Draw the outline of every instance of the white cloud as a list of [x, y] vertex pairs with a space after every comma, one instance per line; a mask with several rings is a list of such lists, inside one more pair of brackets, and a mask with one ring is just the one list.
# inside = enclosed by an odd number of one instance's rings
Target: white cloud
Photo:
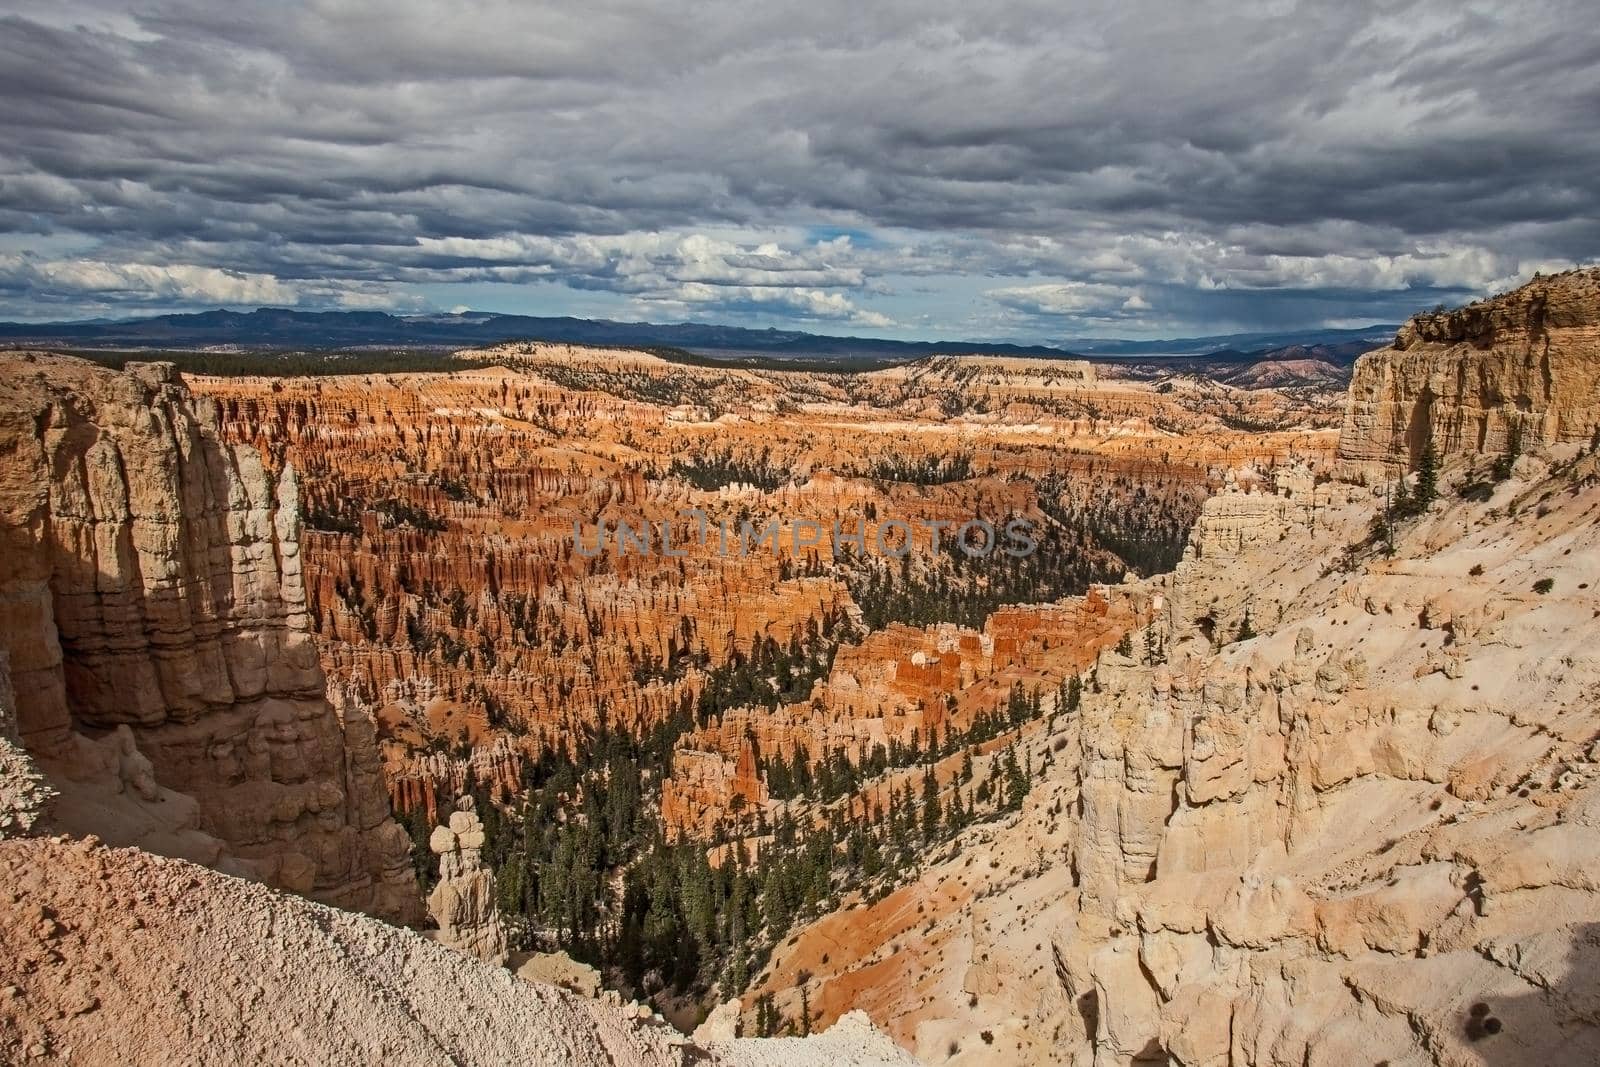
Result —
[[870, 328], [889, 328], [896, 324], [888, 315], [858, 307], [846, 294], [814, 289], [733, 285], [712, 285], [701, 282], [685, 282], [665, 291], [642, 294], [635, 300], [645, 311], [714, 311], [726, 314], [745, 314], [766, 309], [787, 311], [800, 320], [837, 322]]
[[292, 287], [269, 275], [182, 264], [157, 265], [134, 263], [117, 264], [91, 260], [57, 260], [25, 265], [43, 285], [60, 290], [75, 290], [100, 294], [123, 294], [146, 298], [179, 299], [192, 302], [222, 304], [281, 304], [298, 302], [298, 295]]
[[987, 290], [984, 295], [1002, 305], [1037, 314], [1054, 315], [1082, 315], [1090, 313], [1106, 313], [1121, 309], [1148, 307], [1137, 292], [1113, 285], [1068, 281]]
[[337, 281], [286, 281], [272, 275], [188, 264], [116, 263], [93, 259], [40, 259], [23, 254], [0, 255], [0, 285], [23, 286], [55, 298], [81, 296], [98, 302], [160, 305], [187, 304], [239, 306], [333, 304], [350, 308], [387, 308], [417, 304], [417, 297], [391, 292], [389, 286]]

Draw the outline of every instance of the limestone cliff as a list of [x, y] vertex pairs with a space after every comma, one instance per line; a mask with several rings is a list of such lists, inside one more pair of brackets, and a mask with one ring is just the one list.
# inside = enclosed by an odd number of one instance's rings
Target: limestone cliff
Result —
[[203, 862], [339, 905], [401, 920], [417, 919], [420, 908], [404, 833], [390, 817], [370, 715], [352, 705], [342, 717], [330, 705], [308, 623], [300, 568], [297, 484], [292, 468], [271, 477], [253, 448], [223, 441], [214, 402], [193, 399], [167, 364], [132, 364], [120, 375], [71, 359], [9, 355], [0, 360], [7, 389], [0, 411], [0, 651], [8, 653], [17, 702], [17, 736], [62, 793], [53, 813], [58, 827]]
[[1533, 449], [1563, 441], [1588, 442], [1600, 426], [1600, 270], [1590, 269], [1536, 278], [1518, 289], [1459, 309], [1417, 315], [1401, 329], [1393, 345], [1364, 355], [1357, 363], [1350, 389], [1338, 452], [1350, 474], [1380, 474], [1415, 465], [1429, 440], [1440, 455], [1459, 452], [1502, 453], [1511, 448]]

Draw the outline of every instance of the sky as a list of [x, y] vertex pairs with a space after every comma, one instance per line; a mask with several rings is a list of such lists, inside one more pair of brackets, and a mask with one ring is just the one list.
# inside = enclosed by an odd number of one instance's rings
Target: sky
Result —
[[410, 0], [235, 3], [0, 0], [0, 319], [55, 320], [251, 306], [434, 312], [468, 309], [662, 322], [703, 321], [870, 336], [1058, 343], [1076, 337], [1157, 337], [1391, 322], [1600, 257], [1600, 28], [1590, 0], [1287, 3], [825, 0], [491, 2]]

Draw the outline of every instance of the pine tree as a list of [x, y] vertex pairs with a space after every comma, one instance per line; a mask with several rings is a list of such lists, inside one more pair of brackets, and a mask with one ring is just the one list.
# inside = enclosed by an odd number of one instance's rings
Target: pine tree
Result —
[[795, 784], [795, 789], [798, 795], [810, 797], [813, 791], [813, 781], [809, 763], [809, 755], [804, 745], [797, 745], [793, 754], [792, 771], [792, 779]]
[[774, 864], [767, 868], [762, 887], [761, 899], [769, 936], [775, 941], [787, 933], [792, 921], [792, 911], [786, 896], [781, 866]]
[[924, 840], [931, 841], [937, 836], [942, 814], [937, 781], [932, 767], [930, 764], [925, 771], [923, 786], [923, 802], [922, 827]]
[[761, 995], [757, 1000], [757, 1028], [758, 1036], [765, 1038], [774, 1036], [778, 1029], [779, 1015], [773, 1003], [773, 995], [770, 991]]
[[1253, 626], [1248, 605], [1244, 612], [1241, 622], [1238, 634], [1238, 641], [1244, 641], [1249, 640], [1257, 636]]
[[1419, 463], [1416, 498], [1414, 507], [1417, 513], [1426, 512], [1437, 499], [1438, 489], [1438, 458], [1431, 438], [1426, 444], [1421, 455]]
[[630, 915], [623, 924], [618, 949], [623, 976], [626, 983], [631, 989], [637, 991], [641, 988], [644, 970], [644, 954], [642, 930], [640, 920], [636, 915]]
[[1020, 809], [1026, 796], [1029, 785], [1027, 778], [1019, 765], [1014, 747], [1007, 746], [1004, 769], [1005, 777], [1005, 805], [1010, 810]]
[[1008, 696], [1007, 713], [1010, 722], [1014, 724], [1022, 722], [1027, 718], [1027, 701], [1020, 681], [1013, 684]]
[[1373, 516], [1370, 538], [1374, 543], [1382, 546], [1388, 556], [1395, 555], [1393, 517], [1394, 513], [1392, 500], [1386, 487], [1384, 509]]
[[794, 795], [794, 786], [789, 764], [781, 756], [774, 760], [767, 769], [766, 777], [770, 798], [777, 800], [785, 800], [792, 799]]
[[419, 888], [423, 894], [427, 894], [437, 882], [437, 864], [429, 843], [431, 830], [425, 809], [418, 809], [410, 811], [395, 811], [395, 818], [408, 832], [412, 841], [412, 858]]
[[[728, 952], [731, 958], [729, 967], [731, 988], [734, 992], [742, 991], [748, 982], [748, 965], [746, 935], [746, 911], [748, 904], [749, 888], [742, 861], [735, 865], [732, 887], [729, 896], [729, 911]], [[741, 848], [735, 851], [736, 858], [743, 852]]]

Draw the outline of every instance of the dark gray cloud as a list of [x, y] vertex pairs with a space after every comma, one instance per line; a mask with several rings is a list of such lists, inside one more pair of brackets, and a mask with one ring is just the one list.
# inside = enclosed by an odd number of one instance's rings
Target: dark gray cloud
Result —
[[243, 5], [155, 0], [133, 12], [113, 4], [11, 2], [0, 22], [0, 316], [23, 317], [206, 305], [482, 306], [648, 318], [716, 318], [909, 333], [1045, 339], [1099, 332], [1152, 333], [1372, 320], [1509, 284], [1534, 270], [1593, 260], [1600, 249], [1600, 35], [1587, 2], [1306, 4], [943, 2], [439, 4], [412, 2]]

